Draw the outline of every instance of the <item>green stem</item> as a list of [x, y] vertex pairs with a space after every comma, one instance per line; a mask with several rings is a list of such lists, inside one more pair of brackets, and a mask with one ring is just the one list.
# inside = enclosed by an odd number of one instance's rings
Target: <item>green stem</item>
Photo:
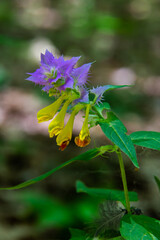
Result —
[[131, 212], [130, 208], [130, 204], [128, 192], [127, 182], [126, 177], [124, 165], [122, 155], [120, 150], [118, 150], [117, 153], [119, 161], [120, 166], [121, 174], [123, 185], [125, 197], [126, 203], [126, 208], [129, 214]]

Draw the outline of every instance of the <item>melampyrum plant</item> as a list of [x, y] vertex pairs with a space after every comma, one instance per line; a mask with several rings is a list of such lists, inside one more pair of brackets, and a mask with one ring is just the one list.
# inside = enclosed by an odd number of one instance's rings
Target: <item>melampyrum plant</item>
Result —
[[[89, 129], [97, 125], [100, 126], [104, 134], [112, 143], [112, 145], [106, 145], [96, 148], [91, 149], [65, 162], [59, 166], [40, 176], [32, 179], [13, 187], [1, 188], [3, 190], [19, 189], [28, 186], [44, 179], [60, 169], [76, 161], [88, 161], [107, 152], [115, 152], [118, 157], [124, 191], [120, 191], [113, 189], [102, 189], [88, 188], [83, 182], [77, 181], [77, 192], [84, 192], [94, 196], [100, 195], [104, 199], [111, 201], [114, 203], [109, 205], [108, 201], [101, 205], [101, 212], [100, 217], [97, 221], [97, 227], [93, 235], [81, 230], [75, 229], [71, 229], [72, 240], [81, 239], [111, 239], [118, 240], [122, 239], [131, 240], [155, 240], [160, 239], [160, 221], [156, 219], [141, 214], [141, 211], [130, 206], [130, 201], [137, 201], [138, 198], [136, 192], [129, 192], [128, 190], [124, 164], [122, 156], [122, 152], [126, 154], [136, 168], [139, 168], [134, 144], [135, 145], [153, 149], [160, 150], [160, 133], [149, 131], [138, 131], [128, 135], [126, 128], [113, 111], [108, 103], [104, 101], [103, 96], [105, 92], [120, 88], [128, 87], [128, 85], [109, 85], [99, 86], [95, 88], [89, 88], [87, 81], [92, 63], [85, 64], [79, 67], [75, 67], [80, 57], [73, 57], [69, 60], [64, 60], [63, 56], [58, 58], [54, 57], [52, 53], [46, 50], [45, 54], [41, 54], [41, 60], [40, 67], [34, 72], [29, 74], [28, 80], [42, 86], [42, 91], [48, 92], [49, 97], [53, 98], [53, 103], [40, 110], [37, 114], [38, 123], [51, 120], [48, 126], [49, 138], [56, 137], [57, 144], [60, 150], [64, 151], [71, 141], [74, 121], [75, 117], [80, 111], [84, 111], [84, 119], [82, 128], [78, 136], [75, 137], [74, 142], [79, 147], [84, 147], [90, 144], [91, 139]], [[70, 117], [65, 126], [64, 122], [66, 113], [70, 113]], [[118, 201], [125, 207], [119, 209], [115, 203]], [[160, 180], [155, 177], [157, 183], [160, 189]], [[103, 110], [106, 110], [107, 116], [103, 114]]]

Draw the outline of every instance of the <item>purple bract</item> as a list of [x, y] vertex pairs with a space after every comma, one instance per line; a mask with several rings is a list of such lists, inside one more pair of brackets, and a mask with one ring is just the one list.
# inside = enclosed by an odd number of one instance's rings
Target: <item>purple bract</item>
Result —
[[42, 90], [48, 92], [51, 88], [55, 89], [60, 92], [65, 89], [68, 88], [72, 89], [78, 87], [85, 85], [87, 81], [88, 75], [89, 70], [91, 66], [91, 63], [85, 64], [80, 67], [76, 68], [75, 67], [76, 64], [80, 57], [73, 57], [69, 60], [64, 60], [63, 56], [62, 56], [58, 58], [54, 57], [52, 53], [47, 50], [46, 50], [45, 54], [41, 54], [41, 64], [39, 68], [34, 72], [32, 73], [27, 73], [31, 75], [26, 79], [35, 83], [43, 86]]

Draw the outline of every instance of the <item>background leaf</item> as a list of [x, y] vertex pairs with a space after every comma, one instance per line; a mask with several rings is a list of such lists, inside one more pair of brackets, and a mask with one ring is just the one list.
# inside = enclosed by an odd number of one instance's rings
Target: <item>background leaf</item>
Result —
[[132, 142], [136, 145], [142, 146], [148, 148], [154, 149], [156, 150], [160, 150], [160, 132], [146, 131], [136, 131], [138, 132], [133, 132], [130, 136], [132, 140]]
[[123, 124], [116, 116], [113, 112], [108, 112], [107, 115], [107, 119], [104, 121], [99, 123], [100, 126], [105, 135], [116, 145], [130, 158], [133, 164], [137, 167], [139, 167], [138, 164], [135, 149], [131, 139], [130, 136], [126, 135], [127, 130]]
[[[96, 197], [109, 200], [113, 200], [120, 201], [124, 203], [125, 199], [124, 192], [119, 190], [108, 189], [98, 188], [90, 188], [86, 186], [83, 182], [79, 181], [77, 181], [76, 184], [76, 189], [78, 193], [82, 192], [90, 195]], [[130, 201], [137, 201], [138, 199], [137, 193], [135, 192], [129, 192], [129, 195]]]
[[122, 218], [121, 222], [121, 226], [120, 231], [122, 236], [127, 240], [158, 240], [160, 236], [160, 221], [150, 217], [142, 215], [126, 215]]
[[15, 199], [19, 202], [20, 206], [24, 206], [22, 209], [24, 215], [26, 215], [30, 213], [35, 216], [35, 226], [42, 229], [47, 228], [52, 226], [53, 227], [69, 226], [73, 221], [73, 213], [70, 208], [70, 206], [62, 202], [61, 201], [43, 193], [39, 193], [31, 191], [19, 191], [15, 196], [14, 194]]
[[101, 151], [101, 148], [96, 148], [89, 150], [84, 153], [81, 154], [72, 159], [65, 162], [59, 166], [41, 175], [37, 177], [24, 182], [15, 186], [11, 187], [4, 188], [0, 188], [0, 190], [11, 190], [23, 188], [36, 183], [48, 177], [57, 171], [66, 166], [74, 162], [79, 160], [83, 161], [87, 161], [99, 155]]

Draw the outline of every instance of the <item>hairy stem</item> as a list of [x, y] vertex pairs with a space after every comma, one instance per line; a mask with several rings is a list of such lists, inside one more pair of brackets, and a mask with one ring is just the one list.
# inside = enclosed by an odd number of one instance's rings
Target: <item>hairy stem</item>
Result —
[[120, 150], [118, 151], [117, 152], [117, 153], [119, 161], [120, 166], [121, 174], [123, 185], [125, 197], [126, 203], [126, 208], [129, 214], [131, 212], [130, 208], [130, 204], [128, 192], [127, 182], [126, 177], [124, 165], [122, 155]]

